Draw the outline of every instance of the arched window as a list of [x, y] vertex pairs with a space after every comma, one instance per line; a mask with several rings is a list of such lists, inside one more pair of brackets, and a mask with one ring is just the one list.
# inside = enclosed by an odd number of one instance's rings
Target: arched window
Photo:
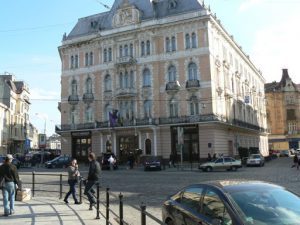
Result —
[[104, 53], [102, 54], [104, 54], [103, 59], [104, 57], [104, 62], [107, 62], [107, 49], [104, 49]]
[[71, 68], [74, 68], [74, 56], [72, 54], [71, 59]]
[[175, 82], [176, 80], [176, 70], [175, 66], [171, 65], [168, 69], [168, 74], [169, 82]]
[[85, 118], [86, 122], [93, 122], [93, 112], [92, 107], [88, 106], [86, 109], [85, 114]]
[[165, 44], [166, 52], [170, 52], [171, 50], [170, 46], [171, 47], [170, 45], [170, 41], [169, 37], [166, 37], [166, 38]]
[[172, 51], [176, 51], [176, 40], [175, 36], [172, 36], [171, 43], [172, 41], [171, 45], [172, 43]]
[[150, 70], [147, 68], [146, 67], [143, 71], [143, 86], [146, 87], [150, 87], [151, 85], [151, 77]]
[[124, 87], [127, 88], [129, 87], [129, 76], [127, 71], [125, 71], [124, 82]]
[[71, 84], [71, 89], [72, 95], [77, 95], [78, 85], [77, 86], [77, 82], [74, 78]]
[[92, 80], [89, 76], [86, 81], [86, 93], [92, 93]]
[[75, 55], [75, 68], [78, 68], [79, 66], [79, 60], [78, 55]]
[[121, 89], [125, 88], [124, 87], [123, 77], [123, 73], [121, 71], [119, 78], [119, 84]]
[[111, 91], [112, 90], [112, 86], [111, 77], [108, 73], [105, 77], [104, 81], [104, 85], [105, 91]]
[[133, 44], [131, 42], [130, 47], [130, 56], [133, 57]]
[[123, 47], [121, 45], [119, 48], [119, 57], [122, 57], [123, 55]]
[[146, 45], [146, 51], [147, 55], [150, 55], [150, 42], [151, 41], [147, 40]]
[[178, 117], [178, 104], [176, 100], [172, 99], [169, 104], [170, 117]]
[[151, 155], [151, 140], [150, 139], [146, 139], [145, 142], [145, 151], [146, 155]]
[[89, 60], [88, 62], [89, 58], [88, 53], [85, 53], [85, 66], [88, 66], [89, 64]]
[[112, 61], [112, 48], [109, 48], [108, 51], [108, 61]]
[[194, 63], [190, 63], [188, 66], [188, 79], [191, 80], [198, 80], [197, 71], [197, 65]]
[[199, 115], [199, 104], [198, 100], [196, 96], [192, 96], [190, 99], [190, 115]]
[[194, 33], [192, 33], [192, 48], [197, 48], [197, 41], [196, 34]]
[[185, 41], [186, 49], [189, 49], [190, 47], [190, 36], [191, 35], [187, 34], [185, 36]]
[[124, 47], [124, 52], [125, 56], [128, 56], [129, 55], [129, 51], [127, 43]]
[[93, 52], [90, 52], [89, 59], [89, 65], [93, 65], [93, 59], [94, 61], [93, 56]]
[[135, 87], [134, 86], [134, 73], [131, 69], [130, 73], [129, 86], [131, 88]]
[[144, 117], [147, 118], [151, 118], [152, 112], [151, 114], [152, 110], [152, 101], [148, 100], [144, 101]]
[[145, 54], [145, 43], [143, 40], [141, 43], [141, 56], [144, 56]]

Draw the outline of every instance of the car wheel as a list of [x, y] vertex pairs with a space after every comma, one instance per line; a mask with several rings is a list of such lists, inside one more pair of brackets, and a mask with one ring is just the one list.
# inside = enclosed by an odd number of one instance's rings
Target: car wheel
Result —
[[210, 172], [214, 169], [213, 168], [209, 166], [208, 168], [207, 166], [205, 170], [208, 172]]
[[236, 166], [232, 166], [231, 169], [231, 171], [237, 171], [237, 167]]

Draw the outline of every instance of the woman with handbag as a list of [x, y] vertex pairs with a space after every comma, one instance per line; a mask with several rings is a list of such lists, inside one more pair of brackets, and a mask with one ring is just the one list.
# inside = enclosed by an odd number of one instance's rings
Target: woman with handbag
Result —
[[69, 203], [68, 201], [68, 197], [72, 194], [75, 204], [82, 204], [77, 200], [76, 193], [76, 186], [78, 178], [80, 175], [78, 168], [77, 160], [75, 159], [74, 158], [71, 162], [71, 164], [68, 168], [68, 183], [70, 188], [68, 193], [66, 195], [64, 199], [64, 201], [67, 205]]
[[15, 199], [16, 185], [19, 185], [19, 176], [17, 170], [17, 169], [12, 163], [13, 157], [11, 154], [7, 154], [5, 160], [4, 164], [0, 166], [0, 177], [3, 182], [2, 190], [3, 196], [4, 216], [8, 216], [14, 214], [14, 203]]

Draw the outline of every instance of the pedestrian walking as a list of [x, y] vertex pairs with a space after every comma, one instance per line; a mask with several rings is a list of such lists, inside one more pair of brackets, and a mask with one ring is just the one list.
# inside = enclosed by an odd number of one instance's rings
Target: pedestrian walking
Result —
[[297, 154], [295, 154], [293, 158], [293, 166], [292, 164], [291, 168], [297, 167], [297, 169], [299, 169], [298, 162], [299, 160]]
[[3, 163], [0, 167], [0, 177], [4, 178], [4, 183], [2, 191], [3, 195], [4, 216], [8, 216], [14, 214], [15, 210], [14, 206], [15, 200], [16, 185], [20, 186], [19, 176], [17, 170], [17, 169], [12, 163], [13, 157], [11, 154], [7, 154], [5, 158], [4, 165]]
[[115, 157], [114, 159], [113, 155], [110, 155], [109, 159], [108, 160], [110, 166], [110, 170], [114, 170], [114, 166], [116, 162]]
[[82, 204], [77, 200], [76, 193], [76, 185], [78, 181], [79, 175], [80, 177], [80, 171], [79, 173], [77, 161], [76, 159], [73, 159], [71, 162], [70, 166], [68, 168], [68, 177], [69, 191], [66, 195], [64, 199], [64, 201], [67, 205], [69, 203], [68, 200], [69, 196], [72, 194], [73, 199], [75, 204]]
[[88, 154], [89, 165], [89, 169], [85, 187], [84, 194], [87, 195], [90, 205], [90, 209], [92, 209], [92, 206], [96, 204], [96, 200], [94, 196], [92, 195], [95, 193], [94, 186], [100, 182], [100, 176], [101, 170], [99, 162], [96, 161], [96, 157], [94, 153], [92, 152]]

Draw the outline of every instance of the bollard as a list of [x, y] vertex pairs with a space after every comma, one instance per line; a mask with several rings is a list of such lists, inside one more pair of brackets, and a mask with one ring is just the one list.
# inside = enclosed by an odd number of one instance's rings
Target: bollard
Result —
[[33, 170], [32, 175], [32, 197], [34, 197], [35, 193], [35, 173]]
[[79, 184], [79, 201], [81, 205], [82, 203], [82, 179], [80, 179]]
[[98, 182], [97, 187], [97, 208], [96, 219], [100, 219], [100, 186]]
[[122, 225], [123, 225], [123, 196], [120, 192], [119, 197], [119, 215], [120, 219], [119, 224]]
[[109, 225], [109, 214], [110, 200], [109, 190], [111, 189], [107, 188], [106, 191], [106, 225]]
[[146, 225], [146, 212], [145, 214], [146, 210], [146, 206], [143, 202], [140, 207], [141, 209], [141, 225]]
[[62, 174], [60, 174], [60, 199], [62, 199]]

